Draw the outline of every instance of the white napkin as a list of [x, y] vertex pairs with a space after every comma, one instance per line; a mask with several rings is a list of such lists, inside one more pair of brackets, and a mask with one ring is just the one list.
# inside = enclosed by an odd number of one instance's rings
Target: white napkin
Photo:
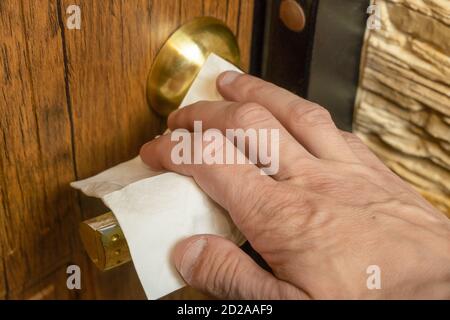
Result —
[[[192, 178], [173, 173], [162, 173], [151, 170], [137, 157], [129, 161], [122, 163], [95, 176], [81, 181], [71, 183], [72, 187], [79, 189], [87, 195], [100, 198], [109, 207], [116, 217], [125, 235], [134, 265], [148, 299], [157, 299], [184, 286], [184, 282], [174, 267], [171, 258], [171, 252], [175, 244], [182, 239], [195, 234], [213, 234], [225, 237], [238, 244], [242, 244], [244, 239], [225, 211], [213, 201], [200, 189]], [[242, 72], [234, 66], [218, 56], [211, 54], [205, 62], [183, 101], [180, 108], [200, 100], [218, 101], [223, 100], [216, 88], [216, 78], [221, 72], [229, 70]]]

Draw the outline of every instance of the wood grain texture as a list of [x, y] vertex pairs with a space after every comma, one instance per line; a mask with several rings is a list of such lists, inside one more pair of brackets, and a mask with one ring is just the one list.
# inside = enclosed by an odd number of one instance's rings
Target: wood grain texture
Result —
[[[30, 287], [25, 290], [17, 292], [11, 293], [8, 295], [8, 299], [17, 299], [38, 300], [73, 299], [77, 299], [79, 296], [76, 290], [72, 291], [67, 289], [66, 282], [67, 277], [66, 270], [66, 265], [53, 271], [47, 276], [39, 279]], [[82, 277], [83, 280], [83, 274]]]
[[64, 71], [61, 36], [57, 18], [57, 8], [54, 2], [42, 0], [16, 1], [8, 0], [0, 2], [0, 28], [2, 69], [0, 79], [1, 86], [0, 107], [0, 186], [2, 202], [0, 208], [0, 240], [2, 248], [3, 278], [7, 290], [6, 297], [20, 296], [28, 288], [33, 286], [59, 269], [69, 260], [72, 250], [72, 238], [76, 231], [76, 222], [79, 212], [74, 193], [67, 184], [75, 178], [72, 158], [70, 124], [66, 100], [64, 81]]
[[377, 0], [377, 5], [381, 8], [383, 28], [368, 32], [362, 61], [361, 78], [357, 101], [357, 111], [355, 117], [355, 130], [364, 140], [394, 171], [414, 186], [430, 201], [450, 217], [450, 37], [450, 2], [437, 0], [422, 1], [390, 0]]
[[[214, 16], [226, 22], [237, 35], [241, 46], [243, 66], [247, 68], [249, 64], [253, 0], [44, 0], [1, 0], [0, 5], [0, 88], [0, 235], [0, 298], [61, 299], [81, 298], [114, 299], [120, 298], [131, 299], [145, 298], [132, 264], [104, 273], [99, 272], [84, 253], [78, 234], [78, 222], [103, 212], [107, 209], [98, 201], [82, 197], [69, 188], [68, 182], [90, 176], [136, 155], [141, 145], [164, 129], [164, 121], [153, 113], [147, 105], [145, 91], [146, 79], [154, 57], [168, 36], [181, 24], [198, 16]], [[66, 268], [70, 264], [78, 264], [82, 270], [82, 291], [70, 291], [65, 288]], [[74, 3], [81, 7], [82, 21], [81, 30], [68, 30], [64, 25], [67, 17], [66, 8]]]
[[253, 12], [254, 4], [253, 0], [241, 0], [239, 13], [238, 14], [238, 21], [236, 33], [238, 37], [238, 40], [241, 51], [241, 63], [244, 71], [248, 71], [250, 64], [251, 49], [252, 33], [251, 31], [253, 26]]

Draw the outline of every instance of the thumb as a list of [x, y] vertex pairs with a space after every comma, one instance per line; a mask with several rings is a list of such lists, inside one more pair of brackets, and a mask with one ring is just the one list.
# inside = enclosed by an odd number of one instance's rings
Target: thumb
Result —
[[254, 261], [232, 242], [221, 237], [210, 235], [199, 235], [186, 239], [177, 245], [174, 252], [174, 258], [176, 267], [186, 282], [193, 287], [216, 297], [230, 299], [304, 299], [308, 296], [289, 283], [277, 279], [271, 274], [258, 266]]

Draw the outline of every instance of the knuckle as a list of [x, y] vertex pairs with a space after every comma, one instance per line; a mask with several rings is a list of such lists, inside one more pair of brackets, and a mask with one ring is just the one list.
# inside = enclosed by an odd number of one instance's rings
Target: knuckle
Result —
[[270, 201], [265, 202], [259, 210], [264, 222], [260, 227], [255, 230], [253, 237], [248, 239], [252, 241], [252, 246], [257, 250], [269, 254], [274, 253], [267, 246], [267, 241], [282, 244], [284, 248], [288, 249], [298, 242], [294, 239], [299, 235], [299, 230], [303, 230], [306, 227], [305, 224], [313, 208], [307, 196], [301, 193], [295, 193], [283, 192], [273, 192]]
[[259, 126], [271, 120], [273, 116], [269, 111], [257, 103], [248, 102], [240, 105], [231, 111], [230, 120], [232, 125], [241, 128], [245, 129], [253, 127]]
[[218, 267], [211, 273], [212, 277], [211, 281], [208, 281], [209, 286], [208, 291], [213, 292], [222, 297], [233, 297], [235, 294], [235, 289], [237, 286], [236, 281], [237, 275], [238, 277], [239, 262], [235, 255], [230, 251], [224, 253], [221, 259], [222, 263], [218, 264]]
[[[210, 128], [207, 132], [202, 135], [202, 152], [201, 154], [204, 162], [209, 163], [207, 159], [211, 159], [213, 157], [218, 156], [220, 160], [225, 158], [227, 147], [231, 142], [227, 140], [220, 130], [214, 128]], [[192, 157], [194, 157], [195, 148], [192, 148]]]
[[221, 297], [231, 297], [236, 287], [236, 278], [238, 275], [239, 261], [231, 248], [227, 248], [227, 246], [223, 246], [221, 250], [210, 250], [204, 257], [195, 270], [192, 278], [191, 285], [200, 288], [213, 295]]
[[237, 75], [236, 79], [233, 81], [233, 85], [236, 87], [241, 88], [246, 85], [252, 82], [252, 78], [250, 75], [243, 73], [245, 74], [241, 74]]
[[307, 183], [309, 187], [313, 190], [325, 193], [333, 193], [338, 192], [342, 190], [342, 184], [338, 181], [324, 174], [319, 173], [314, 175], [310, 175]]
[[350, 146], [359, 146], [364, 143], [354, 134], [349, 132], [343, 131], [341, 133], [344, 138]]
[[301, 159], [296, 162], [295, 166], [301, 173], [301, 180], [308, 190], [323, 192], [332, 190], [341, 189], [340, 182], [336, 177], [325, 170], [321, 169], [320, 165], [314, 161], [310, 159]]
[[277, 93], [284, 90], [283, 89], [273, 84], [247, 74], [243, 74], [238, 77], [234, 82], [234, 86], [241, 96], [246, 98], [250, 100], [254, 100], [258, 97], [265, 96], [269, 96]]
[[329, 126], [333, 125], [333, 123], [330, 112], [321, 106], [314, 103], [312, 104], [304, 105], [300, 106], [298, 105], [293, 107], [293, 111], [291, 119], [294, 125], [301, 126]]
[[266, 206], [266, 202], [270, 201], [274, 188], [271, 184], [262, 184], [258, 186], [258, 191], [246, 194], [240, 191], [242, 190], [237, 190], [234, 198], [239, 199], [230, 204], [231, 211], [236, 212], [236, 224], [240, 226], [247, 231], [255, 230], [255, 225], [259, 223], [259, 217], [261, 217], [260, 213], [263, 211]]
[[264, 95], [265, 96], [270, 95], [277, 92], [279, 88], [269, 84], [262, 81], [257, 81], [259, 82], [254, 82], [246, 88], [246, 94], [247, 96], [252, 98], [257, 97]]
[[298, 171], [297, 174], [300, 175], [311, 172], [315, 172], [319, 170], [318, 165], [316, 161], [312, 159], [304, 157], [297, 160], [294, 164], [294, 168]]
[[259, 79], [258, 79], [246, 74], [241, 74], [234, 82], [235, 88], [239, 88], [239, 91], [245, 95], [245, 96], [249, 96], [253, 94], [257, 94], [261, 92], [267, 85], [266, 83]]

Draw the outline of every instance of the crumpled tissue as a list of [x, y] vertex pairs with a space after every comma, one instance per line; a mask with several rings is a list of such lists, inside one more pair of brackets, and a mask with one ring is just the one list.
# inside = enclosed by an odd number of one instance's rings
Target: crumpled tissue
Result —
[[[113, 212], [121, 227], [127, 241], [135, 268], [148, 299], [158, 299], [186, 285], [174, 267], [171, 257], [172, 250], [177, 242], [187, 237], [197, 234], [213, 234], [223, 236], [238, 244], [243, 244], [244, 238], [235, 226], [227, 213], [201, 190], [192, 178], [173, 173], [154, 172], [137, 157], [87, 179], [71, 183], [72, 187], [80, 190], [88, 196], [101, 198], [107, 207]], [[223, 100], [216, 88], [216, 79], [220, 73], [228, 70], [241, 71], [228, 62], [212, 53], [207, 59], [182, 102], [180, 108], [200, 100], [216, 101]]]

